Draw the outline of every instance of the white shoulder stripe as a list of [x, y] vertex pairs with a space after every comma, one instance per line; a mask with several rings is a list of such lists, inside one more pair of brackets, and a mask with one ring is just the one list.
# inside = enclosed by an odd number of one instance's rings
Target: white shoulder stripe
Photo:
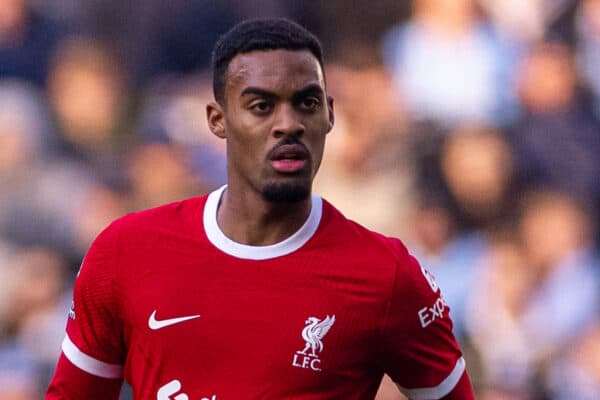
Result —
[[462, 376], [465, 369], [465, 361], [461, 356], [457, 361], [453, 370], [438, 386], [429, 388], [420, 388], [408, 389], [397, 385], [402, 393], [412, 400], [430, 400], [439, 399], [445, 396], [452, 391]]
[[65, 356], [76, 366], [84, 371], [96, 376], [106, 378], [118, 378], [122, 377], [122, 373], [123, 367], [120, 365], [103, 362], [91, 357], [80, 351], [66, 334], [62, 344], [62, 350]]

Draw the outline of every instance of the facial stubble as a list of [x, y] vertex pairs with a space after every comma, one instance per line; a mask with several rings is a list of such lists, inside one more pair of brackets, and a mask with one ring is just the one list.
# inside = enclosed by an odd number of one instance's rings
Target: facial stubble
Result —
[[310, 189], [309, 185], [297, 183], [267, 183], [262, 191], [262, 195], [265, 200], [269, 202], [283, 204], [288, 203], [288, 204], [301, 202], [309, 198], [310, 194]]

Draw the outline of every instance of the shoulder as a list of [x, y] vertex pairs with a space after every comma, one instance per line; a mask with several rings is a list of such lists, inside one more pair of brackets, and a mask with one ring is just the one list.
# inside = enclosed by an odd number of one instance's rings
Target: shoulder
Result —
[[114, 221], [107, 229], [110, 231], [129, 232], [134, 231], [142, 231], [160, 226], [167, 227], [174, 227], [194, 221], [197, 221], [196, 217], [201, 214], [208, 195], [198, 197], [195, 197], [128, 214]]
[[360, 257], [368, 257], [372, 262], [369, 264], [373, 267], [386, 268], [388, 273], [395, 274], [399, 273], [404, 274], [414, 274], [414, 269], [411, 265], [413, 258], [404, 244], [400, 239], [394, 237], [390, 237], [378, 232], [371, 230], [360, 224], [347, 218], [338, 210], [327, 201], [323, 201], [323, 230], [328, 240], [335, 242], [343, 249], [351, 254], [359, 254]]
[[83, 264], [89, 268], [93, 265], [107, 267], [108, 264], [115, 266], [124, 251], [128, 253], [142, 252], [150, 248], [156, 243], [168, 237], [191, 230], [195, 231], [201, 229], [201, 217], [204, 204], [207, 196], [201, 196], [184, 200], [137, 212], [130, 213], [115, 220], [97, 235], [87, 252]]
[[324, 216], [326, 224], [331, 231], [328, 236], [333, 237], [351, 254], [361, 257], [366, 257], [372, 261], [368, 264], [386, 279], [393, 286], [392, 291], [406, 295], [417, 301], [423, 298], [429, 300], [432, 295], [438, 294], [439, 289], [432, 274], [423, 266], [419, 262], [400, 239], [383, 235], [346, 218], [343, 214], [330, 204], [324, 201]]

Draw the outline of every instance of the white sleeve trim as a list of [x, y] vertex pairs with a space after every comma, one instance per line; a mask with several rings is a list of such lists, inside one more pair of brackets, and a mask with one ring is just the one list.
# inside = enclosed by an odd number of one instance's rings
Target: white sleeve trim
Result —
[[81, 351], [71, 340], [67, 334], [62, 343], [62, 350], [65, 356], [76, 366], [84, 371], [96, 376], [106, 378], [122, 378], [123, 367], [121, 365], [106, 363], [89, 356]]
[[452, 391], [460, 379], [465, 369], [466, 362], [462, 356], [457, 361], [453, 370], [438, 386], [429, 388], [418, 388], [410, 389], [404, 388], [399, 385], [397, 385], [402, 393], [412, 400], [436, 400], [442, 398]]

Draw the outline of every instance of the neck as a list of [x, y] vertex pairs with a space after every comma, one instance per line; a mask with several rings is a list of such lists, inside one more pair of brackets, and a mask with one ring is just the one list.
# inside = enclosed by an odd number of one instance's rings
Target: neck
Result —
[[295, 203], [274, 203], [266, 201], [260, 193], [254, 192], [237, 191], [228, 186], [221, 199], [217, 213], [217, 223], [224, 234], [232, 240], [238, 243], [255, 246], [263, 246], [276, 244], [288, 238], [301, 228], [306, 221], [311, 211], [311, 198]]

